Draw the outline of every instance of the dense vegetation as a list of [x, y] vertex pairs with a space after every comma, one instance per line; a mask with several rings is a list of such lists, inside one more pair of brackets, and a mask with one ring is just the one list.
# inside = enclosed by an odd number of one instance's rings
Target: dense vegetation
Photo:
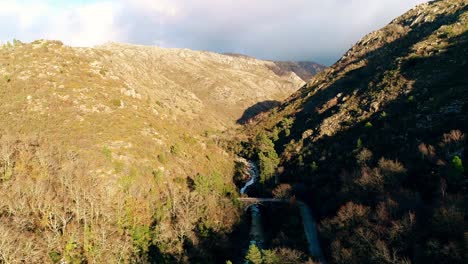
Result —
[[371, 33], [355, 45], [345, 56], [329, 69], [312, 79], [309, 83], [282, 105], [258, 117], [247, 129], [252, 139], [243, 143], [243, 155], [258, 159], [263, 170], [262, 181], [266, 192], [272, 191], [276, 185], [272, 178], [277, 177], [281, 185], [272, 192], [279, 196], [289, 192], [313, 206], [320, 221], [319, 230], [325, 253], [331, 263], [465, 263], [466, 245], [467, 184], [468, 80], [468, 12], [467, 1], [443, 0], [421, 5], [398, 18], [381, 30]]

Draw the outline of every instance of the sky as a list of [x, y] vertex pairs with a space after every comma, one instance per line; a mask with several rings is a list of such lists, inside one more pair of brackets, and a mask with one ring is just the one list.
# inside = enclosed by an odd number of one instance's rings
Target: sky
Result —
[[366, 34], [384, 26], [396, 17], [418, 4], [428, 0], [112, 0], [0, 0], [0, 41], [4, 42], [15, 39], [28, 42], [38, 39], [51, 39], [62, 40], [65, 44], [73, 46], [92, 46], [112, 42], [121, 42], [173, 48], [186, 48], [219, 52], [241, 53], [263, 59], [297, 61], [314, 61], [328, 65], [336, 61], [355, 43]]

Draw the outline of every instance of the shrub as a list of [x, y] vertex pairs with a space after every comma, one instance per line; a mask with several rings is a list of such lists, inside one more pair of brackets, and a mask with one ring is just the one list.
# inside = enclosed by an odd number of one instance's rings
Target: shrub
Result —
[[245, 258], [245, 261], [250, 264], [262, 264], [263, 262], [262, 258], [262, 254], [261, 252], [255, 244], [250, 244], [248, 252]]
[[122, 105], [122, 103], [120, 99], [113, 99], [112, 101], [111, 99], [111, 104], [115, 107], [121, 107]]
[[292, 193], [292, 188], [290, 184], [279, 184], [272, 192], [274, 197], [278, 199], [287, 199], [291, 197]]
[[401, 181], [403, 176], [406, 172], [406, 170], [404, 166], [399, 162], [398, 161], [388, 160], [382, 157], [379, 161], [378, 166], [381, 173], [383, 175], [385, 180], [385, 184], [391, 187], [392, 186], [397, 186]]
[[200, 174], [196, 174], [198, 175], [194, 178], [194, 182], [195, 190], [199, 193], [203, 195], [207, 195], [214, 192], [220, 194], [224, 192], [225, 191], [225, 187], [223, 175], [218, 172], [211, 172], [210, 177]]
[[312, 172], [317, 172], [319, 168], [318, 164], [317, 164], [314, 160], [311, 165], [311, 168]]
[[362, 148], [363, 144], [362, 139], [360, 138], [358, 138], [356, 145], [357, 149], [358, 149]]
[[180, 146], [177, 143], [173, 145], [170, 148], [170, 153], [174, 155], [179, 155], [181, 152]]
[[167, 163], [167, 157], [165, 153], [162, 153], [158, 155], [157, 158], [160, 163], [165, 164]]
[[463, 163], [460, 157], [458, 156], [454, 156], [451, 162], [452, 166], [455, 170], [461, 174], [464, 172], [464, 168]]
[[371, 151], [369, 149], [365, 148], [363, 148], [356, 156], [357, 162], [360, 164], [364, 164], [370, 160], [371, 160], [373, 155]]
[[3, 76], [6, 83], [7, 81], [7, 83], [11, 82], [11, 78], [10, 75], [7, 74]]
[[102, 150], [102, 152], [104, 155], [108, 160], [112, 160], [112, 151], [106, 146], [104, 146]]

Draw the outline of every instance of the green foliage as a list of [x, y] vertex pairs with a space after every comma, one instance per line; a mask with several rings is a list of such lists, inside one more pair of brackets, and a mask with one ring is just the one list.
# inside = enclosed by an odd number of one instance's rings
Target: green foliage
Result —
[[67, 261], [67, 262], [72, 263], [82, 263], [83, 261], [83, 257], [80, 251], [79, 245], [78, 244], [72, 236], [67, 243], [65, 247], [65, 254], [64, 254]]
[[194, 180], [195, 188], [195, 190], [201, 194], [206, 195], [214, 192], [217, 193], [221, 193], [225, 192], [225, 188], [224, 179], [223, 175], [218, 172], [213, 172], [209, 177], [198, 173]]
[[368, 128], [372, 128], [373, 126], [371, 122], [366, 122], [365, 127]]
[[275, 151], [273, 150], [265, 153], [267, 154], [261, 153], [259, 155], [260, 179], [260, 183], [264, 183], [275, 175], [276, 169], [279, 163], [279, 158]]
[[7, 74], [3, 76], [3, 77], [6, 83], [7, 81], [7, 83], [11, 82], [11, 78], [10, 75]]
[[102, 149], [102, 152], [104, 155], [108, 160], [112, 160], [112, 151], [106, 146], [105, 145]]
[[158, 161], [162, 164], [166, 164], [167, 162], [167, 157], [165, 153], [162, 153], [157, 156]]
[[245, 261], [250, 264], [261, 264], [263, 263], [262, 254], [259, 248], [254, 244], [253, 244], [249, 246], [249, 249], [247, 254], [245, 258]]
[[363, 144], [361, 137], [360, 139], [359, 137], [356, 144], [356, 148], [358, 149], [362, 148]]
[[15, 46], [19, 46], [23, 44], [22, 42], [16, 39], [13, 39], [13, 45]]
[[60, 252], [54, 251], [50, 252], [49, 253], [49, 257], [53, 263], [58, 263], [62, 258]]
[[294, 123], [294, 119], [292, 118], [283, 118], [281, 122], [280, 123], [281, 127], [284, 128], [291, 128]]
[[319, 168], [318, 164], [317, 164], [314, 160], [311, 165], [311, 169], [313, 172], [317, 172]]
[[454, 156], [451, 162], [452, 167], [456, 170], [455, 171], [461, 174], [465, 171], [464, 168], [463, 163], [460, 157], [456, 155], [457, 156]]
[[294, 123], [294, 119], [292, 118], [283, 118], [281, 122], [280, 123], [281, 131], [282, 129], [284, 131], [284, 135], [285, 137], [289, 137], [291, 132], [290, 129]]
[[113, 99], [112, 101], [111, 99], [111, 104], [115, 107], [121, 107], [122, 103], [121, 105], [121, 100], [119, 99]]
[[387, 117], [388, 115], [384, 110], [380, 115], [380, 116], [382, 119]]
[[134, 248], [135, 253], [139, 255], [143, 254], [148, 252], [149, 247], [152, 240], [151, 232], [149, 226], [145, 226], [141, 225], [143, 226], [138, 226], [132, 229], [131, 231]]
[[177, 156], [178, 155], [181, 153], [181, 148], [178, 143], [175, 144], [170, 147], [170, 153]]
[[157, 183], [161, 182], [163, 178], [163, 174], [165, 174], [160, 170], [154, 170], [152, 173], [153, 176], [156, 183]]
[[262, 263], [267, 264], [272, 264], [281, 263], [281, 259], [280, 258], [274, 251], [270, 250], [263, 250], [264, 257], [263, 258], [264, 262]]
[[0, 171], [3, 175], [0, 176], [0, 182], [2, 181], [6, 181], [10, 180], [13, 175], [13, 171], [14, 169], [12, 165], [4, 164], [3, 168], [0, 167]]
[[279, 140], [279, 136], [280, 130], [278, 127], [275, 127], [272, 132], [271, 135], [273, 143], [274, 142], [278, 141]]
[[414, 95], [413, 97], [412, 95], [408, 97], [407, 101], [409, 102], [413, 102], [415, 98], [414, 99]]
[[260, 182], [263, 183], [267, 182], [270, 178], [274, 176], [276, 172], [276, 169], [280, 161], [278, 155], [275, 150], [274, 143], [263, 133], [259, 133], [255, 139], [255, 147], [258, 154], [260, 174]]

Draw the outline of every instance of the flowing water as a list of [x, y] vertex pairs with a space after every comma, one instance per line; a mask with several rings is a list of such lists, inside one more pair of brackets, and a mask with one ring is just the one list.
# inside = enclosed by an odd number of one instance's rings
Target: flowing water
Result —
[[[264, 234], [263, 227], [261, 219], [261, 214], [258, 205], [254, 204], [249, 207], [251, 213], [251, 217], [250, 240], [250, 245], [254, 244], [258, 247], [261, 248], [263, 244], [264, 240]], [[241, 188], [240, 193], [244, 195], [248, 187], [254, 184], [257, 180], [259, 175], [257, 165], [253, 161], [249, 161], [249, 168], [250, 180]]]
[[[298, 204], [303, 223], [304, 231], [307, 239], [309, 252], [311, 256], [315, 256], [321, 264], [326, 264], [323, 254], [321, 250], [318, 238], [317, 231], [317, 225], [313, 216], [311, 210], [308, 205], [298, 200]], [[250, 245], [255, 244], [257, 247], [262, 248], [264, 241], [264, 232], [262, 223], [261, 218], [261, 213], [257, 204], [254, 204], [249, 207], [251, 214], [250, 241]], [[253, 161], [249, 161], [249, 168], [250, 180], [242, 187], [240, 191], [241, 195], [245, 193], [248, 187], [252, 185], [257, 181], [259, 176], [258, 169], [257, 165]]]

